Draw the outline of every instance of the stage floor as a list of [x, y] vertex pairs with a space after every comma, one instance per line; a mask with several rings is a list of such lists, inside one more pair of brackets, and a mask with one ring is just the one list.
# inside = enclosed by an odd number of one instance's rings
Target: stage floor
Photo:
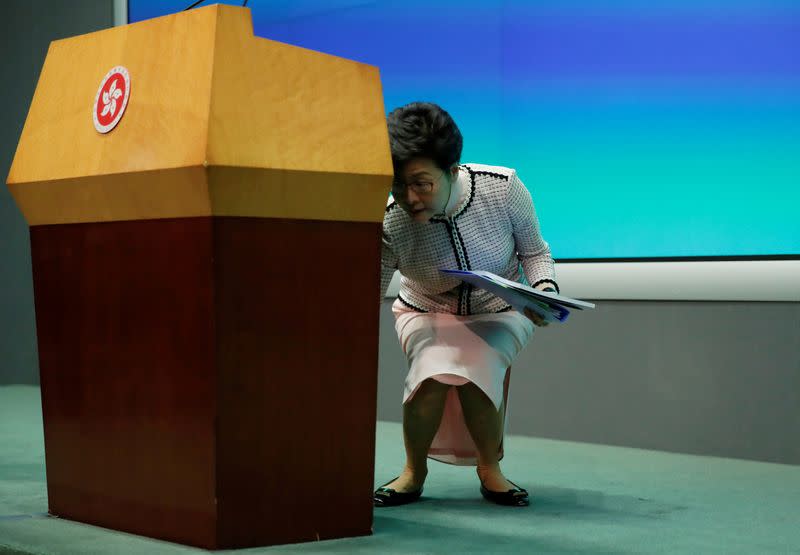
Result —
[[[474, 469], [432, 462], [423, 500], [405, 507], [376, 509], [373, 536], [313, 543], [231, 551], [238, 553], [379, 553], [384, 554], [493, 553], [604, 553], [731, 554], [800, 553], [800, 467], [513, 436], [507, 438], [504, 470], [509, 477], [532, 492], [533, 505], [526, 508], [497, 507], [481, 499]], [[204, 551], [47, 516], [43, 439], [38, 388], [27, 386], [0, 386], [0, 554], [129, 554], [134, 555], [200, 553]], [[399, 473], [403, 458], [401, 427], [397, 423], [378, 422], [376, 483], [383, 483]]]

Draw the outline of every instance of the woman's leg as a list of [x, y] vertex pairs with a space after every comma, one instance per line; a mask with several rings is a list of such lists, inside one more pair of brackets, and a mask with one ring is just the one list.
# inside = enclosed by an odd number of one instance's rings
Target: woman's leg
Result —
[[500, 447], [503, 437], [504, 415], [505, 411], [502, 402], [498, 411], [488, 396], [474, 383], [469, 383], [457, 388], [466, 424], [472, 438], [478, 450], [478, 461], [477, 472], [479, 477], [487, 489], [494, 491], [507, 491], [515, 487], [503, 475], [498, 461]]
[[427, 475], [427, 455], [442, 418], [447, 392], [451, 386], [439, 382], [432, 379], [427, 379], [421, 383], [411, 400], [403, 405], [403, 422], [404, 440], [406, 452], [406, 465], [398, 479], [385, 486], [399, 492], [408, 492], [417, 490], [423, 485]]

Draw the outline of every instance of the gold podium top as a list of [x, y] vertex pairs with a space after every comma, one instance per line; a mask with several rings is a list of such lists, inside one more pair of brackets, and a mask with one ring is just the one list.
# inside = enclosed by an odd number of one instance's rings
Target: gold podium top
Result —
[[[30, 225], [219, 215], [380, 222], [391, 182], [392, 168], [378, 68], [254, 36], [249, 9], [223, 5], [215, 5], [58, 41], [50, 45], [7, 182]], [[114, 129], [104, 134], [96, 130], [92, 117], [96, 95], [105, 75], [116, 66], [124, 66], [130, 75], [130, 94], [123, 116]]]

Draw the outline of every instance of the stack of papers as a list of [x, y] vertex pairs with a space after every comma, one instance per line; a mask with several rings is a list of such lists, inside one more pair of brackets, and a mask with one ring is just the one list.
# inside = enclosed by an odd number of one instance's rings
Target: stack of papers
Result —
[[439, 271], [458, 278], [465, 282], [485, 290], [501, 298], [511, 305], [514, 309], [524, 314], [527, 307], [549, 322], [557, 321], [564, 322], [572, 309], [582, 310], [595, 308], [594, 304], [560, 295], [555, 293], [541, 291], [525, 285], [506, 279], [487, 271], [472, 271], [443, 269]]

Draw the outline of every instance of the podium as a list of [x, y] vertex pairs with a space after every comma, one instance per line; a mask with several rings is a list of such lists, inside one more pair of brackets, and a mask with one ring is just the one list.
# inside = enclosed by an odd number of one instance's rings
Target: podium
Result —
[[[60, 517], [209, 549], [270, 545], [362, 535], [371, 533], [378, 352], [380, 234], [392, 170], [378, 68], [253, 36], [249, 9], [215, 5], [51, 43], [6, 184], [30, 226], [46, 458], [49, 511]], [[130, 80], [104, 90], [99, 88], [110, 69], [122, 67]], [[125, 109], [115, 128], [101, 131], [93, 124]]]

